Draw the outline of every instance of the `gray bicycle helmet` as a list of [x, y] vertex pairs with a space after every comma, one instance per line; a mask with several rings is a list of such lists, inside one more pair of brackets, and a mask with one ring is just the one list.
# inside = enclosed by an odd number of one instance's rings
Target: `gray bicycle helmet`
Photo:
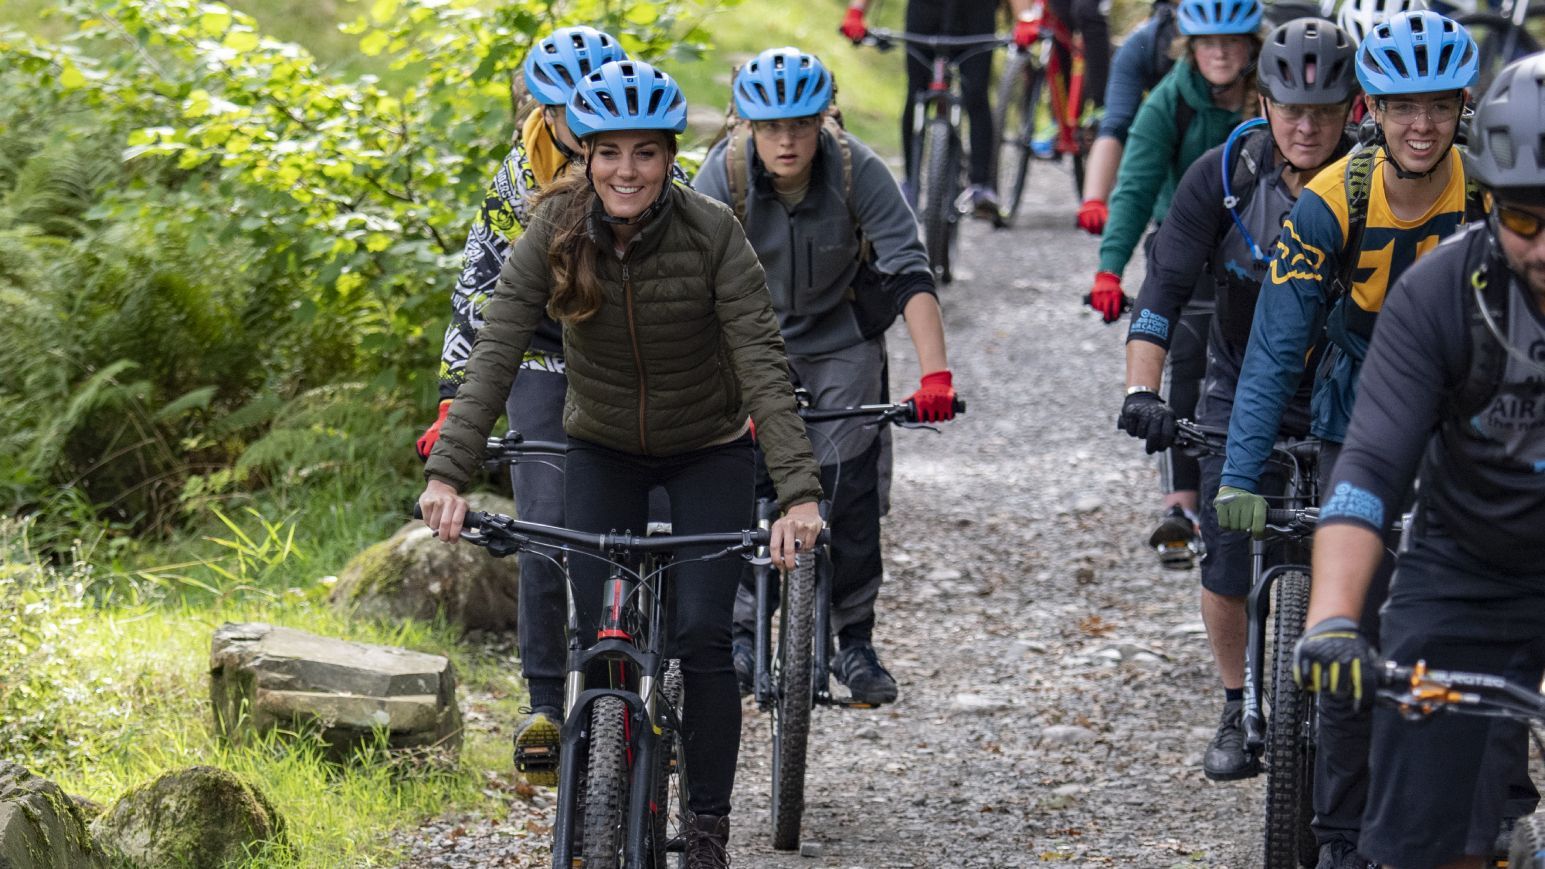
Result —
[[1469, 151], [1465, 160], [1467, 174], [1483, 186], [1495, 190], [1528, 190], [1536, 194], [1545, 192], [1545, 53], [1535, 53], [1510, 64], [1501, 71], [1478, 103], [1473, 120]]
[[1258, 57], [1258, 80], [1260, 91], [1277, 104], [1328, 105], [1350, 101], [1356, 90], [1355, 61], [1356, 46], [1345, 31], [1328, 21], [1316, 18], [1302, 18], [1282, 24], [1268, 34]]

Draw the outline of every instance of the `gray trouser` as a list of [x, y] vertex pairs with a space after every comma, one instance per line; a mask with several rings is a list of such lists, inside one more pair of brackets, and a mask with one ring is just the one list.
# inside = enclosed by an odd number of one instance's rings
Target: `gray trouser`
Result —
[[[832, 594], [831, 627], [841, 639], [869, 641], [875, 619], [875, 604], [883, 577], [879, 546], [881, 445], [876, 427], [858, 419], [808, 425], [808, 429], [815, 454], [822, 467], [822, 486], [832, 507], [827, 518], [831, 531]], [[884, 391], [885, 349], [883, 339], [876, 339], [826, 354], [788, 357], [794, 381], [811, 392], [814, 406], [826, 408], [878, 403]], [[747, 570], [737, 595], [734, 617], [738, 633], [754, 632], [755, 612], [754, 588]], [[759, 492], [766, 493], [765, 474], [759, 474]]]
[[[552, 554], [523, 551], [518, 555], [520, 574], [518, 635], [523, 676], [529, 681], [534, 678], [562, 680], [566, 665], [565, 627], [567, 619], [567, 603], [563, 571], [551, 560]], [[566, 378], [563, 374], [527, 368], [520, 371], [507, 402], [507, 413], [513, 427], [529, 441], [566, 441], [561, 420], [566, 391]], [[520, 520], [560, 526], [565, 523], [563, 457], [543, 457], [536, 460], [520, 462], [511, 466], [511, 482]]]

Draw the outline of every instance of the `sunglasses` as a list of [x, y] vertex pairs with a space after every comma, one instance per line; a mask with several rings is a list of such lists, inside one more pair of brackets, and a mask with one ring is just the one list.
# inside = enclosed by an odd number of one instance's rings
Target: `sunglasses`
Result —
[[1532, 239], [1538, 236], [1545, 228], [1545, 218], [1537, 214], [1496, 202], [1493, 209], [1500, 224], [1511, 232], [1525, 239]]

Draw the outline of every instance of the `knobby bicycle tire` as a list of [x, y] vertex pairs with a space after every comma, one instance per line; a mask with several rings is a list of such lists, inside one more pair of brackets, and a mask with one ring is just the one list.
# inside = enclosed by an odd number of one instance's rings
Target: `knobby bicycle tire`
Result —
[[1275, 583], [1271, 706], [1266, 734], [1267, 786], [1264, 846], [1265, 869], [1298, 869], [1317, 865], [1317, 849], [1310, 825], [1313, 816], [1312, 799], [1314, 754], [1309, 731], [1312, 713], [1312, 697], [1298, 688], [1291, 675], [1294, 646], [1303, 632], [1309, 597], [1310, 578], [1306, 573], [1295, 571], [1281, 574]]
[[1509, 869], [1545, 869], [1545, 814], [1532, 814], [1519, 820], [1512, 834], [1508, 865]]
[[925, 246], [932, 266], [940, 281], [947, 283], [952, 280], [951, 259], [954, 232], [958, 222], [956, 218], [956, 200], [960, 193], [960, 165], [956, 134], [945, 117], [935, 117], [930, 120], [924, 130], [924, 188], [922, 210]]
[[802, 819], [809, 729], [813, 697], [813, 666], [815, 573], [813, 556], [800, 556], [793, 571], [784, 577], [775, 678], [778, 695], [773, 711], [771, 819], [773, 848], [780, 850], [798, 849]]
[[995, 170], [1000, 194], [1001, 218], [1006, 225], [1011, 225], [1018, 215], [1033, 156], [1031, 146], [1035, 125], [1035, 116], [1044, 86], [1044, 72], [1030, 53], [1010, 53], [999, 83], [994, 119], [998, 145]]
[[653, 798], [651, 806], [650, 840], [648, 846], [650, 865], [656, 869], [671, 869], [667, 847], [674, 834], [680, 836], [686, 804], [680, 733], [664, 717], [663, 710], [670, 707], [678, 717], [682, 714], [683, 679], [679, 660], [671, 659], [661, 679], [660, 700], [657, 704], [662, 720], [656, 753], [656, 767], [652, 780]]
[[591, 724], [584, 795], [583, 852], [585, 869], [616, 869], [620, 867], [629, 787], [625, 726], [628, 705], [618, 697], [606, 696], [596, 700], [591, 708]]

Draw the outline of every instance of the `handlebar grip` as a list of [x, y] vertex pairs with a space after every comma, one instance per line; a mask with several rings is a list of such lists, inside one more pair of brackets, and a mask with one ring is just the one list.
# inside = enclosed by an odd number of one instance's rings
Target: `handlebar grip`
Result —
[[[464, 515], [463, 522], [463, 529], [476, 529], [481, 528], [484, 523], [487, 513], [480, 511], [469, 511]], [[412, 518], [421, 520], [424, 519], [421, 505], [414, 503], [412, 510]]]
[[1302, 516], [1302, 511], [1291, 509], [1267, 508], [1265, 522], [1270, 525], [1287, 525], [1295, 523]]
[[[1121, 310], [1122, 313], [1127, 313], [1131, 311], [1133, 306], [1133, 298], [1124, 294]], [[1083, 295], [1083, 304], [1086, 306], [1092, 306], [1092, 293]]]

